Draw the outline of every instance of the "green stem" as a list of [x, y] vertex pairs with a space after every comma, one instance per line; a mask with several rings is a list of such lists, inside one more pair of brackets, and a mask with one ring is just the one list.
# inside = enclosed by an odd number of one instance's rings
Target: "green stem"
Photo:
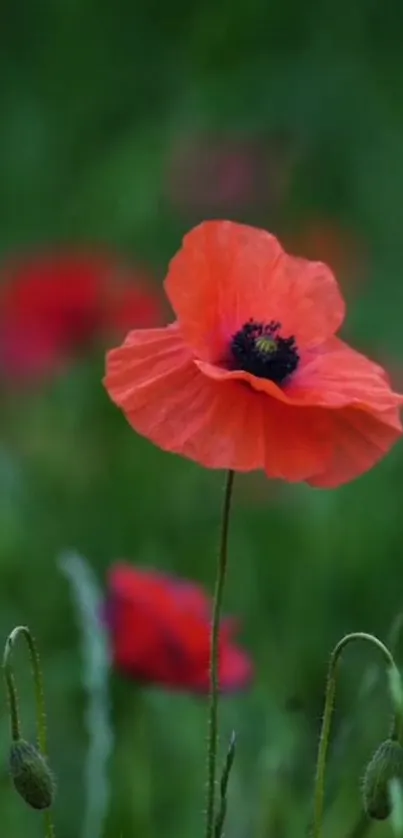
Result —
[[[393, 657], [385, 645], [373, 635], [362, 632], [356, 632], [347, 635], [341, 639], [332, 652], [329, 664], [326, 689], [324, 712], [320, 737], [317, 760], [314, 796], [313, 830], [312, 834], [313, 838], [320, 838], [322, 826], [325, 774], [331, 724], [334, 707], [334, 699], [335, 695], [337, 666], [341, 655], [345, 647], [352, 642], [359, 641], [369, 642], [381, 652], [389, 669], [398, 672]], [[394, 736], [397, 736], [402, 729], [402, 722], [401, 713], [395, 708]]]
[[53, 823], [52, 816], [50, 810], [46, 810], [44, 814], [45, 828], [45, 838], [55, 838], [54, 824]]
[[28, 647], [32, 668], [35, 692], [38, 746], [44, 757], [47, 756], [47, 740], [46, 717], [43, 683], [39, 654], [33, 637], [28, 627], [24, 626], [17, 626], [10, 634], [7, 640], [4, 654], [3, 663], [5, 673], [9, 673], [13, 679], [11, 664], [11, 653], [15, 643], [19, 636], [23, 636]]
[[11, 737], [14, 742], [19, 740], [21, 737], [21, 727], [18, 706], [18, 697], [16, 685], [12, 669], [9, 658], [11, 649], [10, 638], [8, 638], [6, 644], [3, 657], [3, 669], [8, 697], [10, 714], [10, 719]]
[[220, 804], [215, 821], [214, 834], [216, 838], [222, 838], [227, 809], [227, 796], [229, 779], [235, 756], [235, 746], [236, 742], [235, 733], [233, 731], [224, 764], [220, 784]]
[[[36, 710], [37, 736], [39, 750], [46, 759], [47, 753], [47, 736], [46, 717], [43, 682], [39, 655], [35, 641], [28, 627], [24, 626], [17, 626], [9, 635], [6, 642], [3, 659], [3, 667], [10, 705], [11, 735], [14, 742], [21, 738], [21, 728], [18, 711], [18, 697], [11, 662], [11, 657], [15, 642], [21, 634], [24, 638], [28, 647], [31, 663], [34, 683]], [[45, 813], [45, 838], [54, 838], [54, 829], [51, 815], [48, 809]]]
[[213, 838], [214, 833], [217, 755], [218, 743], [218, 711], [219, 689], [219, 637], [220, 621], [227, 565], [227, 552], [229, 521], [234, 475], [234, 471], [228, 471], [226, 481], [222, 517], [218, 563], [213, 605], [210, 648], [210, 691], [208, 741], [208, 767], [207, 790], [206, 825], [205, 838]]

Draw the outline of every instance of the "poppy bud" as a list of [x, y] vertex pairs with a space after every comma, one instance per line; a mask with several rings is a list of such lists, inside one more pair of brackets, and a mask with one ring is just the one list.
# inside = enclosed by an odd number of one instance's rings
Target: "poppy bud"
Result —
[[391, 814], [392, 806], [389, 787], [391, 780], [396, 779], [403, 781], [403, 749], [397, 740], [388, 739], [381, 744], [373, 756], [367, 767], [364, 777], [362, 789], [364, 808], [370, 818], [378, 820], [384, 820]]
[[11, 746], [9, 760], [9, 768], [15, 789], [28, 805], [37, 810], [47, 809], [52, 805], [55, 791], [55, 784], [53, 776], [44, 758], [36, 748], [28, 742], [22, 739], [18, 739], [13, 742]]

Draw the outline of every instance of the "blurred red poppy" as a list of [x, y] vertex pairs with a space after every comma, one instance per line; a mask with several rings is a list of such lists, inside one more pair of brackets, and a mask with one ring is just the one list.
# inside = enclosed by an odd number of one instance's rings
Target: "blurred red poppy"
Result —
[[9, 380], [29, 379], [55, 372], [78, 348], [89, 345], [94, 339], [110, 334], [123, 335], [134, 320], [139, 328], [155, 326], [162, 322], [162, 303], [157, 290], [153, 286], [145, 272], [123, 266], [110, 255], [86, 252], [46, 253], [10, 261], [1, 268], [0, 303], [0, 374]]
[[165, 286], [177, 319], [166, 328], [130, 332], [122, 346], [108, 353], [105, 385], [113, 401], [123, 410], [132, 427], [165, 450], [181, 454], [207, 467], [243, 471], [264, 469], [267, 475], [292, 482], [305, 481], [316, 487], [334, 487], [358, 477], [379, 461], [403, 433], [399, 411], [403, 396], [393, 392], [384, 369], [351, 348], [335, 334], [344, 320], [345, 306], [337, 282], [327, 265], [287, 255], [275, 237], [260, 229], [227, 221], [206, 221], [185, 236], [183, 247], [171, 262]]
[[333, 221], [320, 219], [311, 219], [302, 225], [294, 235], [286, 238], [286, 243], [292, 252], [298, 252], [305, 258], [321, 261], [329, 265], [338, 277], [342, 285], [350, 290], [360, 282], [366, 269], [366, 249], [363, 241], [356, 237], [351, 230], [345, 228]]
[[[151, 683], [175, 690], [205, 693], [209, 692], [209, 672], [211, 604], [203, 589], [192, 582], [150, 570], [142, 569], [121, 562], [112, 567], [109, 574], [108, 587], [109, 591], [106, 608], [106, 619], [110, 632], [114, 666], [128, 676], [142, 682]], [[222, 691], [232, 691], [246, 687], [252, 678], [252, 664], [247, 654], [232, 641], [238, 624], [233, 619], [227, 618], [222, 621], [220, 632], [220, 667], [219, 678]]]

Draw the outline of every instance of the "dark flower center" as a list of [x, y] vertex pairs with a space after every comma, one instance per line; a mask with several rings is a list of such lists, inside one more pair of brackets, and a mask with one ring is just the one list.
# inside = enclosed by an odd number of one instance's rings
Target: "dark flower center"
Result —
[[231, 337], [231, 347], [233, 369], [241, 369], [258, 377], [269, 379], [278, 384], [282, 384], [297, 368], [300, 358], [294, 336], [284, 338], [279, 333], [281, 326], [280, 322], [272, 321], [268, 324], [257, 322], [252, 319]]

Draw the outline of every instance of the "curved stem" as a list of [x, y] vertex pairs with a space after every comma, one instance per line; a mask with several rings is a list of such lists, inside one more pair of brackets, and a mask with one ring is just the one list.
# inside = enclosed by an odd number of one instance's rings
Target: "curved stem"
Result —
[[388, 646], [391, 650], [393, 654], [397, 654], [398, 644], [401, 637], [403, 626], [403, 612], [399, 612], [395, 618], [390, 629], [388, 637]]
[[[10, 704], [11, 734], [13, 741], [21, 738], [21, 727], [19, 718], [17, 694], [11, 662], [11, 655], [16, 641], [21, 634], [24, 638], [28, 647], [31, 663], [34, 683], [36, 710], [37, 736], [39, 750], [43, 756], [47, 757], [47, 739], [46, 716], [43, 683], [39, 654], [32, 634], [27, 626], [17, 626], [9, 635], [6, 642], [3, 659], [3, 668]], [[45, 838], [54, 838], [54, 829], [51, 815], [49, 809], [45, 813]]]
[[33, 637], [28, 627], [24, 626], [17, 626], [10, 634], [7, 640], [4, 653], [3, 664], [6, 673], [10, 673], [12, 678], [12, 672], [10, 658], [15, 643], [19, 636], [23, 636], [28, 647], [32, 668], [35, 692], [38, 746], [43, 755], [47, 756], [47, 740], [46, 717], [42, 674], [40, 664], [39, 654]]
[[8, 638], [6, 644], [3, 657], [3, 669], [8, 697], [10, 714], [10, 721], [11, 737], [14, 742], [21, 738], [21, 726], [18, 707], [18, 697], [16, 685], [12, 669], [9, 658], [10, 656], [10, 638]]
[[226, 480], [222, 518], [217, 570], [213, 606], [210, 648], [210, 692], [208, 742], [208, 767], [207, 790], [206, 825], [205, 838], [213, 838], [215, 813], [216, 773], [218, 738], [219, 663], [219, 638], [220, 620], [227, 564], [227, 549], [230, 512], [234, 475], [234, 471], [228, 471]]
[[[370, 643], [380, 651], [386, 662], [388, 669], [398, 673], [393, 657], [385, 645], [373, 635], [362, 632], [356, 632], [347, 635], [341, 639], [332, 652], [329, 664], [326, 689], [324, 714], [323, 718], [318, 751], [314, 795], [313, 838], [320, 838], [322, 825], [325, 774], [331, 724], [334, 706], [337, 666], [341, 655], [345, 647], [352, 642], [363, 641]], [[397, 739], [402, 729], [402, 713], [395, 707], [395, 717], [393, 734]]]

